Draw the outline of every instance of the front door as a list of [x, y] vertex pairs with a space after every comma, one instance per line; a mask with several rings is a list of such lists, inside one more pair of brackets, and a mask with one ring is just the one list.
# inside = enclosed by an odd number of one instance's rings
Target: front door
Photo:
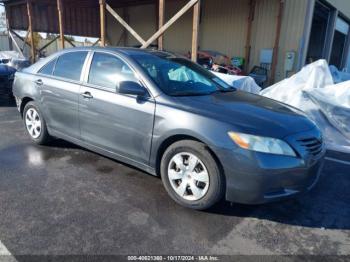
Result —
[[81, 86], [79, 102], [79, 114], [81, 137], [85, 142], [118, 155], [125, 157], [144, 164], [148, 164], [152, 138], [155, 104], [154, 100], [149, 97], [138, 97], [131, 95], [118, 94], [118, 86], [121, 81], [132, 81], [139, 82], [134, 73], [127, 64], [115, 55], [101, 52], [95, 52], [92, 59], [87, 82], [84, 86]]

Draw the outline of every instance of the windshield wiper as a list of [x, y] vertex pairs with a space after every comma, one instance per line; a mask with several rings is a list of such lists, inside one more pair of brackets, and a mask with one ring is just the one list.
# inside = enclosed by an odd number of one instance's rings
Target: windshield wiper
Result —
[[193, 92], [176, 92], [178, 93], [173, 93], [170, 95], [175, 96], [204, 96], [212, 94], [212, 92], [199, 93]]
[[233, 87], [225, 89], [221, 89], [221, 88], [211, 93], [218, 93], [219, 92], [224, 93], [233, 92], [237, 91], [237, 89]]
[[222, 89], [221, 92], [234, 92], [238, 90], [235, 88], [231, 88], [229, 89]]

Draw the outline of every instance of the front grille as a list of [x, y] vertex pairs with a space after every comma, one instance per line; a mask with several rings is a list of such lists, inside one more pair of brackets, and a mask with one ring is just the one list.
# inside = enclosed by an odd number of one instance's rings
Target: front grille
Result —
[[0, 76], [0, 84], [3, 84], [7, 82], [7, 77], [4, 77]]
[[6, 77], [0, 76], [0, 86], [3, 87], [7, 87], [8, 83], [8, 78]]
[[305, 148], [307, 152], [308, 152], [314, 156], [318, 156], [321, 152], [322, 154], [323, 147], [323, 143], [322, 138], [320, 139], [315, 138], [313, 137], [314, 138], [309, 138], [299, 139], [298, 141], [301, 145], [301, 146]]

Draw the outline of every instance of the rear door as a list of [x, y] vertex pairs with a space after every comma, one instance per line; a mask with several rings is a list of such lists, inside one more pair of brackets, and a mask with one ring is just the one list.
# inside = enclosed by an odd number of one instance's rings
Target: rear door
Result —
[[128, 63], [114, 54], [101, 52], [95, 52], [91, 59], [91, 64], [85, 79], [86, 83], [81, 86], [80, 96], [79, 115], [81, 134], [82, 139], [92, 145], [108, 151], [144, 164], [148, 164], [151, 145], [153, 127], [155, 104], [154, 100], [150, 96], [144, 97], [139, 97], [132, 95], [118, 94], [118, 86], [121, 81], [132, 81], [140, 83], [139, 79]]
[[48, 127], [59, 133], [76, 139], [80, 139], [80, 134], [78, 116], [78, 105], [82, 71], [88, 52], [86, 51], [73, 51], [71, 52], [65, 53], [46, 64], [40, 71], [36, 80], [36, 84], [41, 86], [41, 92], [43, 111]]

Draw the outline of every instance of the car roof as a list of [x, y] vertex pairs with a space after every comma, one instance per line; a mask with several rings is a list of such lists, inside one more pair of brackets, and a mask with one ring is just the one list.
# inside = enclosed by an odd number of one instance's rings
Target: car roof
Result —
[[40, 60], [22, 71], [30, 73], [36, 73], [43, 66], [55, 57], [59, 56], [66, 53], [78, 51], [110, 51], [119, 54], [132, 57], [132, 56], [143, 55], [149, 55], [157, 57], [184, 57], [180, 55], [170, 52], [166, 51], [162, 51], [150, 49], [146, 49], [127, 47], [115, 47], [111, 46], [105, 47], [94, 47], [77, 47], [64, 49], [57, 52], [47, 57]]
[[146, 54], [158, 56], [180, 56], [172, 52], [155, 50], [153, 49], [144, 49], [133, 47], [116, 47], [112, 46], [104, 47], [95, 46], [93, 47], [76, 47], [62, 50], [61, 53], [72, 51], [77, 51], [81, 50], [90, 51], [101, 51], [105, 50], [132, 56], [133, 55], [139, 55]]

